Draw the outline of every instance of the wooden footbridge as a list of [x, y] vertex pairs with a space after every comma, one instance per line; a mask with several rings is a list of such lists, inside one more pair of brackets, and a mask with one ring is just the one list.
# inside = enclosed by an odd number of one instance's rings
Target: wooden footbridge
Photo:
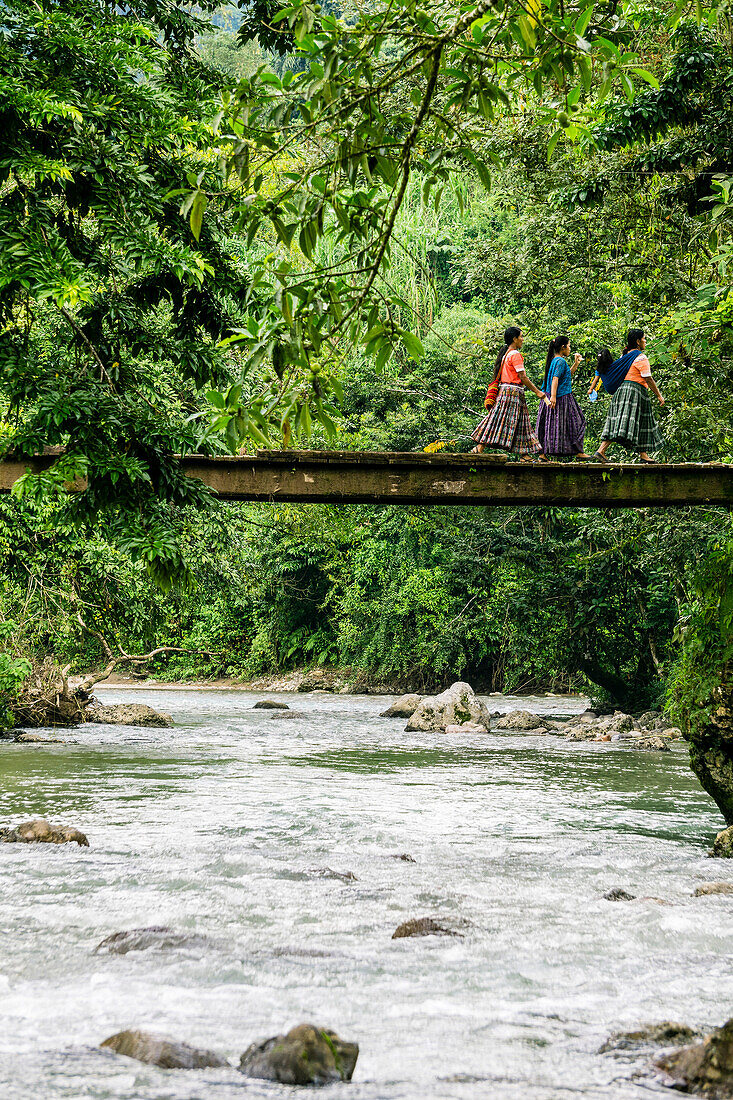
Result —
[[[616, 508], [624, 507], [733, 506], [733, 465], [717, 463], [697, 464], [663, 464], [611, 463], [607, 465], [554, 462], [524, 464], [489, 455], [319, 451], [261, 451], [252, 456], [221, 457], [189, 456], [179, 460], [186, 475], [200, 480], [225, 500], [305, 503], [427, 505], [523, 505]], [[8, 491], [22, 474], [47, 470], [59, 454], [45, 454], [35, 458], [0, 462], [0, 491]], [[83, 491], [84, 482], [68, 486], [71, 491]]]

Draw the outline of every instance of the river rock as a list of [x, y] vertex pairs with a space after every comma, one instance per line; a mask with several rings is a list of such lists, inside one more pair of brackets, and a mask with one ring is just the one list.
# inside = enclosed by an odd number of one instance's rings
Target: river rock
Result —
[[102, 1048], [110, 1049], [121, 1055], [165, 1069], [195, 1069], [227, 1067], [230, 1063], [215, 1052], [196, 1048], [184, 1043], [169, 1039], [163, 1036], [138, 1030], [126, 1030], [115, 1034], [101, 1043]]
[[399, 925], [392, 935], [391, 939], [436, 935], [458, 936], [458, 933], [442, 925], [431, 917], [409, 919]]
[[710, 853], [712, 857], [723, 858], [733, 858], [733, 824], [717, 834]]
[[17, 842], [32, 843], [50, 843], [59, 844], [75, 842], [81, 846], [89, 846], [88, 838], [76, 828], [65, 826], [51, 826], [46, 819], [37, 819], [19, 825], [13, 828], [0, 828], [0, 841], [11, 843]]
[[604, 900], [615, 901], [631, 901], [636, 900], [636, 895], [633, 895], [621, 888], [614, 888], [603, 895]]
[[86, 711], [86, 720], [93, 723], [116, 724], [162, 728], [167, 727], [172, 727], [174, 723], [172, 717], [166, 713], [157, 711], [148, 705], [139, 703], [127, 703], [108, 706], [95, 704]]
[[16, 731], [13, 740], [17, 743], [28, 743], [55, 744], [66, 743], [60, 740], [62, 739], [45, 737], [42, 735], [31, 732], [21, 731]]
[[327, 867], [322, 868], [313, 868], [309, 869], [308, 874], [314, 877], [337, 880], [343, 882], [353, 882], [358, 881], [356, 875], [351, 871], [340, 872]]
[[101, 953], [124, 955], [131, 951], [142, 951], [150, 949], [161, 950], [186, 946], [201, 946], [207, 942], [205, 937], [193, 933], [179, 932], [167, 926], [151, 926], [113, 933], [101, 941], [94, 950], [94, 954]]
[[457, 682], [440, 694], [423, 698], [407, 723], [406, 731], [444, 731], [448, 725], [465, 725], [469, 723], [480, 726], [485, 730], [489, 730], [490, 720], [487, 709], [483, 703], [477, 699], [471, 687], [467, 683]]
[[543, 722], [537, 714], [524, 710], [513, 710], [505, 715], [497, 721], [496, 728], [514, 731], [533, 731], [543, 726]]
[[675, 1088], [711, 1097], [724, 1098], [733, 1097], [733, 1018], [707, 1036], [700, 1042], [662, 1056], [655, 1061], [655, 1066], [668, 1075]]
[[410, 718], [417, 708], [421, 701], [421, 696], [414, 693], [403, 695], [384, 711], [380, 715], [380, 717], [391, 718]]
[[733, 883], [727, 882], [708, 882], [700, 885], [696, 888], [693, 894], [696, 897], [710, 895], [728, 895], [733, 894]]
[[252, 1044], [241, 1056], [239, 1070], [248, 1077], [291, 1085], [326, 1085], [337, 1082], [351, 1080], [359, 1053], [358, 1044], [344, 1041], [332, 1031], [309, 1024], [303, 1024], [294, 1028], [285, 1035], [279, 1035], [259, 1043]]
[[262, 700], [255, 703], [252, 709], [281, 710], [289, 710], [289, 705], [283, 702], [268, 699]]
[[276, 711], [269, 715], [270, 720], [285, 720], [300, 719], [307, 716], [302, 712], [287, 709], [287, 711]]
[[622, 733], [629, 731], [634, 727], [634, 721], [632, 716], [620, 711], [616, 711], [612, 716], [611, 724], [616, 731]]
[[676, 727], [666, 727], [657, 732], [659, 736], [666, 740], [678, 740], [682, 739], [682, 732], [680, 728]]
[[480, 733], [482, 734], [487, 732], [487, 727], [478, 723], [469, 722], [461, 725], [453, 724], [447, 725], [444, 732], [448, 735], [453, 735], [467, 733]]
[[417, 862], [412, 856], [407, 853], [396, 853], [391, 855], [392, 859], [404, 862], [413, 863]]
[[641, 735], [626, 743], [630, 747], [640, 750], [656, 751], [667, 752], [671, 751], [666, 740], [657, 735]]
[[599, 1053], [603, 1053], [613, 1050], [633, 1049], [647, 1045], [679, 1045], [691, 1042], [700, 1034], [685, 1025], [667, 1021], [658, 1024], [646, 1026], [636, 1030], [614, 1033], [599, 1049]]

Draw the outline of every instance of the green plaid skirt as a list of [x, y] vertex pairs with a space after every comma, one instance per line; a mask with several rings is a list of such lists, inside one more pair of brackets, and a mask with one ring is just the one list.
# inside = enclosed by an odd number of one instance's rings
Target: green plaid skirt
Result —
[[664, 440], [653, 413], [650, 395], [645, 387], [634, 381], [624, 381], [613, 396], [601, 436], [601, 440], [619, 443], [629, 450], [644, 451], [655, 451], [662, 447]]

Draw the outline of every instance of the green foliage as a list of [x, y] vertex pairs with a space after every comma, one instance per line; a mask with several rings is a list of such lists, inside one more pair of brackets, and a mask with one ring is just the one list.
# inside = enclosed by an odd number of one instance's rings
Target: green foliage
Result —
[[680, 620], [681, 652], [669, 682], [668, 705], [672, 713], [693, 740], [709, 724], [711, 712], [721, 704], [715, 693], [724, 682], [733, 661], [733, 540], [729, 533], [727, 539], [721, 539], [696, 573], [693, 597], [684, 609]]
[[[13, 725], [13, 716], [9, 706], [16, 698], [25, 680], [30, 673], [32, 668], [31, 661], [6, 650], [0, 649], [0, 730]], [[9, 641], [17, 629], [17, 624], [11, 620], [0, 621], [0, 645]]]

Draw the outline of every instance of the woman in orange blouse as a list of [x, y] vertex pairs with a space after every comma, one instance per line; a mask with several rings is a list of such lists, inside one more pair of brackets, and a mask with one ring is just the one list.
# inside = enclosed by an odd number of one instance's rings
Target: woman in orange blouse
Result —
[[[628, 450], [637, 451], [642, 462], [650, 464], [654, 461], [647, 452], [657, 450], [663, 445], [663, 437], [653, 413], [649, 389], [654, 393], [660, 405], [664, 405], [664, 400], [652, 376], [650, 362], [645, 353], [646, 339], [642, 329], [631, 329], [628, 334], [624, 356], [629, 356], [629, 365], [624, 380], [613, 395], [602, 433], [601, 442], [593, 457], [603, 462], [609, 462], [605, 455], [611, 442], [618, 442]], [[603, 349], [598, 358], [598, 374], [609, 369], [612, 362], [612, 355], [608, 349]]]
[[530, 421], [524, 391], [525, 387], [530, 389], [542, 400], [549, 402], [546, 396], [527, 376], [521, 351], [524, 338], [520, 328], [511, 325], [504, 333], [505, 346], [496, 358], [494, 381], [498, 380], [500, 384], [496, 401], [471, 435], [477, 446], [473, 449], [482, 453], [487, 445], [524, 456], [526, 462], [531, 455], [544, 460], [541, 445]]

